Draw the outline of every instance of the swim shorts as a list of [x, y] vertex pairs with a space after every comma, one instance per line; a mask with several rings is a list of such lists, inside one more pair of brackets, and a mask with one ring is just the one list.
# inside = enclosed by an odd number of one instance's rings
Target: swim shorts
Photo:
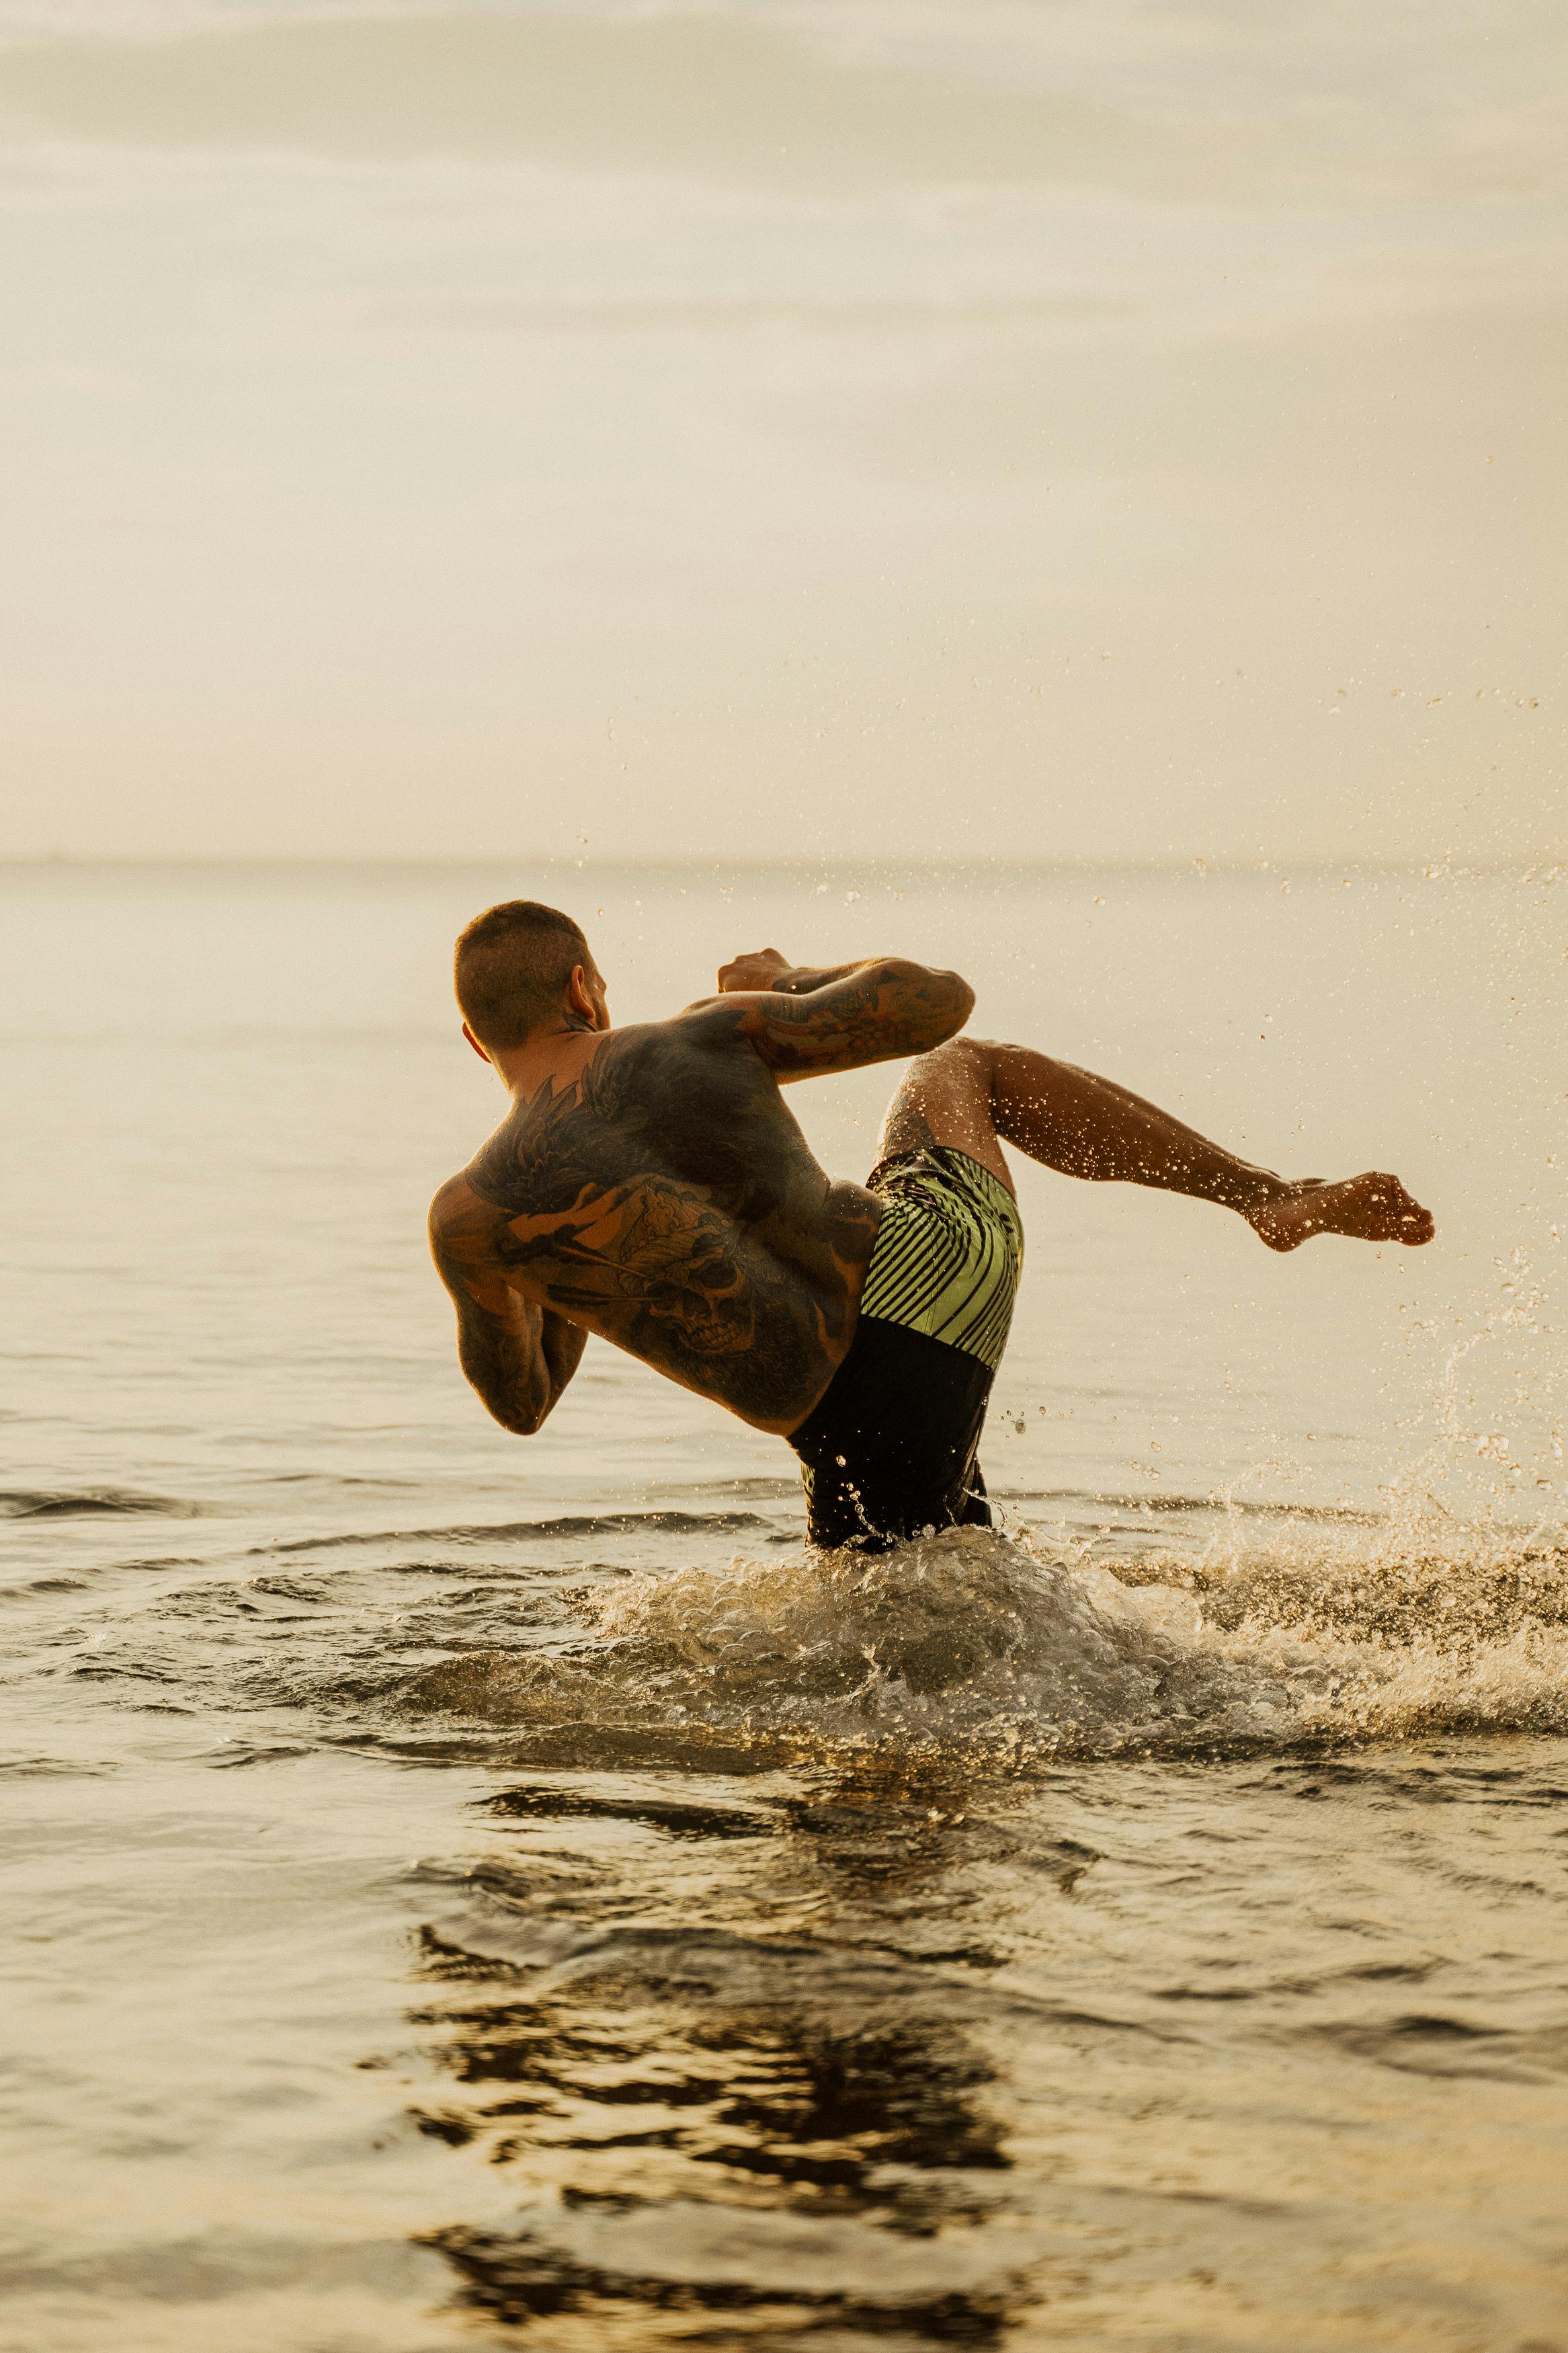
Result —
[[931, 1528], [992, 1523], [976, 1455], [992, 1383], [1005, 1344], [1022, 1263], [1023, 1232], [1016, 1204], [1003, 1183], [970, 1155], [953, 1147], [930, 1146], [899, 1155], [875, 1168], [867, 1184], [884, 1204], [851, 1348], [815, 1410], [788, 1440], [802, 1460], [809, 1537], [815, 1545], [879, 1550]]

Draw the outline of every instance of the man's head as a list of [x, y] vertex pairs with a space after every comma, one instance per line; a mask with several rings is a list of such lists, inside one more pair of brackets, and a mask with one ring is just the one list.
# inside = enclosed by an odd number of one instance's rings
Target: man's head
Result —
[[562, 1028], [604, 1029], [609, 1026], [605, 987], [580, 926], [563, 913], [534, 902], [516, 901], [495, 905], [471, 922], [458, 939], [455, 960], [456, 992], [468, 1039], [487, 1059], [524, 1044], [534, 1031]]

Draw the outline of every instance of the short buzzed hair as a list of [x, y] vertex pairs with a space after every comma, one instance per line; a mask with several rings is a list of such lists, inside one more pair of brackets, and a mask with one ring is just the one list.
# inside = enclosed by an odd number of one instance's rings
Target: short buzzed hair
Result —
[[455, 984], [458, 1001], [469, 1029], [485, 1048], [500, 1050], [516, 1047], [559, 1009], [575, 966], [595, 969], [584, 932], [569, 916], [537, 902], [515, 901], [494, 905], [469, 923], [458, 939], [455, 958]]

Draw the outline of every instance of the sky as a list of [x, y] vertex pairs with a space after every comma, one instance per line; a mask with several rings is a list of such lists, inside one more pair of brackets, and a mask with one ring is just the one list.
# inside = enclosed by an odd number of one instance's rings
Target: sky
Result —
[[829, 0], [341, 6], [315, 0], [0, 0], [0, 855], [163, 858], [856, 857], [1150, 860], [1532, 860], [1568, 840], [1562, 752], [1568, 523], [1562, 420], [1568, 326], [1568, 21], [1553, 0]]

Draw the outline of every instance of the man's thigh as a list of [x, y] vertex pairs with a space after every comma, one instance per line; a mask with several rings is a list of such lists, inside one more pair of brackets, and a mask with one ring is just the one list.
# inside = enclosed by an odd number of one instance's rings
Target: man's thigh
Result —
[[994, 1123], [992, 1110], [992, 1074], [994, 1049], [988, 1041], [958, 1039], [912, 1060], [888, 1110], [879, 1145], [878, 1162], [934, 1145], [963, 1151], [989, 1170], [1012, 1194], [1015, 1188]]

